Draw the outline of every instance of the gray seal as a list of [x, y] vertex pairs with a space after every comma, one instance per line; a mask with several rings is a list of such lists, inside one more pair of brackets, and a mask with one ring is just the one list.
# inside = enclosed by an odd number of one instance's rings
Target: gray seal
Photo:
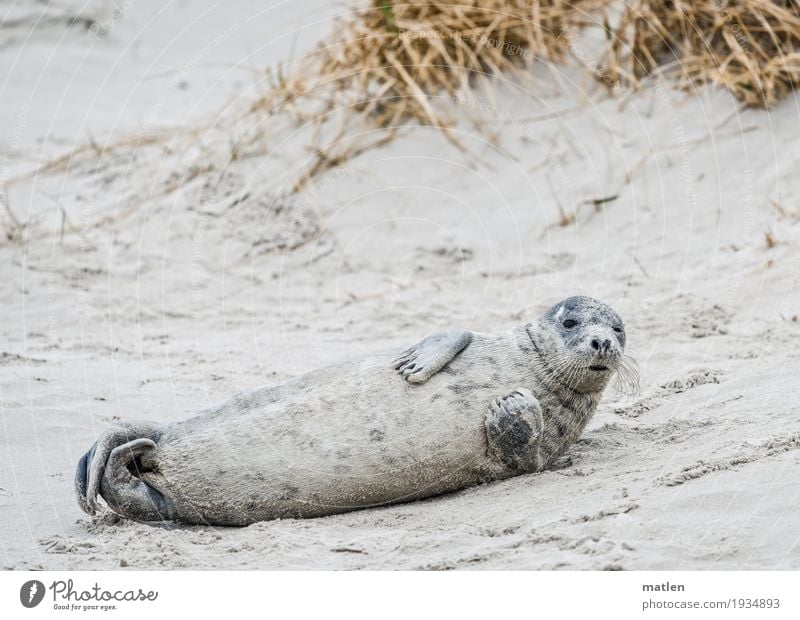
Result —
[[117, 514], [143, 522], [171, 520], [190, 524], [241, 525], [278, 518], [307, 518], [425, 498], [554, 466], [583, 431], [612, 376], [630, 372], [624, 357], [625, 331], [623, 321], [608, 305], [588, 297], [571, 297], [553, 306], [538, 320], [495, 335], [457, 329], [433, 334], [398, 355], [389, 351], [317, 370], [280, 384], [247, 391], [178, 423], [162, 424], [144, 422], [124, 425], [106, 431], [77, 465], [76, 489], [81, 509], [92, 515], [100, 509], [98, 495]]

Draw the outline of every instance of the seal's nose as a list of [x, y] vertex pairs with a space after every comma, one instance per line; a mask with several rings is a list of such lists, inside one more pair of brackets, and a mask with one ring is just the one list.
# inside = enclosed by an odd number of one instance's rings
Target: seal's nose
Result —
[[593, 338], [591, 341], [591, 347], [596, 351], [602, 356], [608, 353], [611, 343], [610, 339]]

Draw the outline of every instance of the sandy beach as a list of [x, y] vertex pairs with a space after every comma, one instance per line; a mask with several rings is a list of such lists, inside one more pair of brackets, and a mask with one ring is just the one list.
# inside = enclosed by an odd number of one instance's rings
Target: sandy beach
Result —
[[[534, 87], [499, 80], [493, 103], [472, 92], [441, 103], [457, 121], [458, 150], [432, 128], [409, 125], [397, 139], [324, 174], [313, 186], [293, 194], [290, 184], [311, 156], [301, 128], [263, 124], [264, 153], [232, 158], [217, 128], [264, 87], [258, 71], [312, 49], [347, 7], [320, 2], [264, 8], [245, 2], [165, 5], [156, 15], [134, 2], [118, 15], [101, 2], [75, 6], [105, 28], [102, 35], [59, 18], [47, 23], [6, 2], [0, 9], [20, 12], [18, 25], [3, 28], [0, 169], [8, 209], [2, 209], [0, 359], [0, 555], [3, 569], [800, 569], [800, 388], [800, 121], [796, 96], [767, 111], [747, 108], [714, 85], [681, 92], [665, 81], [614, 97], [574, 66], [538, 66]], [[103, 430], [123, 420], [176, 421], [245, 389], [275, 383], [352, 356], [409, 344], [448, 326], [495, 332], [532, 320], [557, 301], [572, 294], [592, 295], [611, 304], [625, 319], [629, 346], [641, 369], [640, 393], [630, 396], [609, 390], [565, 469], [527, 475], [420, 502], [310, 520], [280, 520], [239, 528], [151, 526], [104, 515], [90, 519], [79, 510], [73, 490], [74, 466]], [[147, 136], [162, 128], [184, 132], [168, 143], [114, 150], [47, 173], [23, 175], [87, 142], [101, 150], [123, 136]], [[493, 132], [475, 129], [475, 117]]]

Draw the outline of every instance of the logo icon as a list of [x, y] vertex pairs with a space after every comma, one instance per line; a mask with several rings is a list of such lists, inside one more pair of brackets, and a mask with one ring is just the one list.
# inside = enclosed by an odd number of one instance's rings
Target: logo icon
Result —
[[45, 588], [43, 583], [37, 580], [30, 580], [23, 584], [20, 590], [20, 600], [23, 606], [27, 608], [32, 608], [37, 606], [43, 600], [45, 593]]

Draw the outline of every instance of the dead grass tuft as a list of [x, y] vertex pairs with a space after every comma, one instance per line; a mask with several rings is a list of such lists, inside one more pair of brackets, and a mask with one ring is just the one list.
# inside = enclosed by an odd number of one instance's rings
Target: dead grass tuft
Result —
[[[294, 122], [298, 131], [307, 137], [311, 157], [291, 183], [296, 192], [306, 187], [315, 178], [370, 149], [393, 141], [408, 123], [433, 127], [463, 150], [452, 129], [454, 103], [466, 89], [480, 89], [488, 101], [494, 102], [493, 78], [500, 76], [518, 81], [532, 81], [534, 61], [561, 62], [571, 55], [586, 63], [571, 42], [579, 31], [600, 29], [599, 53], [606, 52], [604, 67], [591, 62], [592, 72], [611, 85], [640, 85], [647, 76], [667, 74], [685, 87], [709, 81], [721, 84], [750, 106], [770, 106], [800, 83], [800, 0], [453, 0], [448, 4], [424, 0], [371, 0], [339, 22], [332, 35], [302, 59], [271, 73], [267, 90], [249, 106], [226, 113], [224, 123], [178, 131], [158, 131], [110, 142], [101, 148], [92, 142], [31, 172], [8, 180], [6, 187], [37, 175], [74, 171], [87, 162], [97, 162], [96, 171], [107, 158], [142, 149], [154, 149], [163, 166], [179, 171], [159, 188], [157, 195], [166, 195], [197, 176], [205, 176], [247, 158], [264, 156], [275, 131]], [[203, 166], [191, 165], [184, 173], [179, 158], [193, 154], [195, 149], [203, 151]], [[12, 220], [7, 236], [16, 237], [22, 228]], [[562, 211], [561, 225], [570, 225], [576, 216]], [[219, 143], [230, 143], [229, 153], [217, 153]], [[609, 197], [593, 204], [598, 210]]]
[[317, 101], [316, 111], [310, 116], [320, 135], [328, 135], [325, 145], [315, 144], [316, 157], [296, 189], [312, 177], [364, 150], [365, 138], [357, 142], [347, 139], [367, 127], [386, 129], [377, 143], [384, 143], [396, 137], [395, 128], [406, 122], [413, 122], [438, 128], [454, 145], [459, 143], [448, 130], [452, 123], [436, 99], [453, 98], [460, 90], [478, 86], [493, 100], [491, 77], [501, 74], [523, 80], [530, 79], [532, 60], [562, 61], [567, 51], [567, 38], [562, 35], [585, 25], [587, 11], [598, 4], [597, 0], [488, 0], [481, 2], [438, 3], [427, 0], [396, 1], [374, 0], [338, 24], [336, 39], [323, 42], [306, 61], [292, 71], [293, 78], [282, 82], [282, 90], [271, 92], [252, 107], [253, 111], [283, 107], [305, 110], [302, 102], [310, 98]]
[[[626, 0], [609, 42], [608, 71], [621, 84], [637, 86], [645, 76], [663, 73], [676, 77], [684, 88], [712, 81], [723, 86], [748, 105], [760, 107], [772, 106], [800, 83], [800, 4], [795, 0]], [[610, 0], [608, 6], [619, 4]]]
[[357, 106], [379, 126], [390, 126], [401, 120], [413, 120], [438, 126], [443, 124], [441, 118], [433, 109], [431, 98], [439, 94], [451, 95], [479, 81], [492, 96], [486, 76], [504, 74], [522, 75], [519, 69], [530, 66], [532, 57], [554, 61], [562, 61], [566, 50], [563, 33], [578, 26], [582, 13], [578, 9], [581, 3], [561, 0], [490, 0], [479, 3], [438, 3], [422, 0], [403, 2], [374, 0], [371, 7], [358, 13], [354, 19], [342, 25], [340, 40], [332, 45], [321, 46], [318, 58], [318, 79], [331, 80], [338, 92], [351, 92], [357, 97]]

